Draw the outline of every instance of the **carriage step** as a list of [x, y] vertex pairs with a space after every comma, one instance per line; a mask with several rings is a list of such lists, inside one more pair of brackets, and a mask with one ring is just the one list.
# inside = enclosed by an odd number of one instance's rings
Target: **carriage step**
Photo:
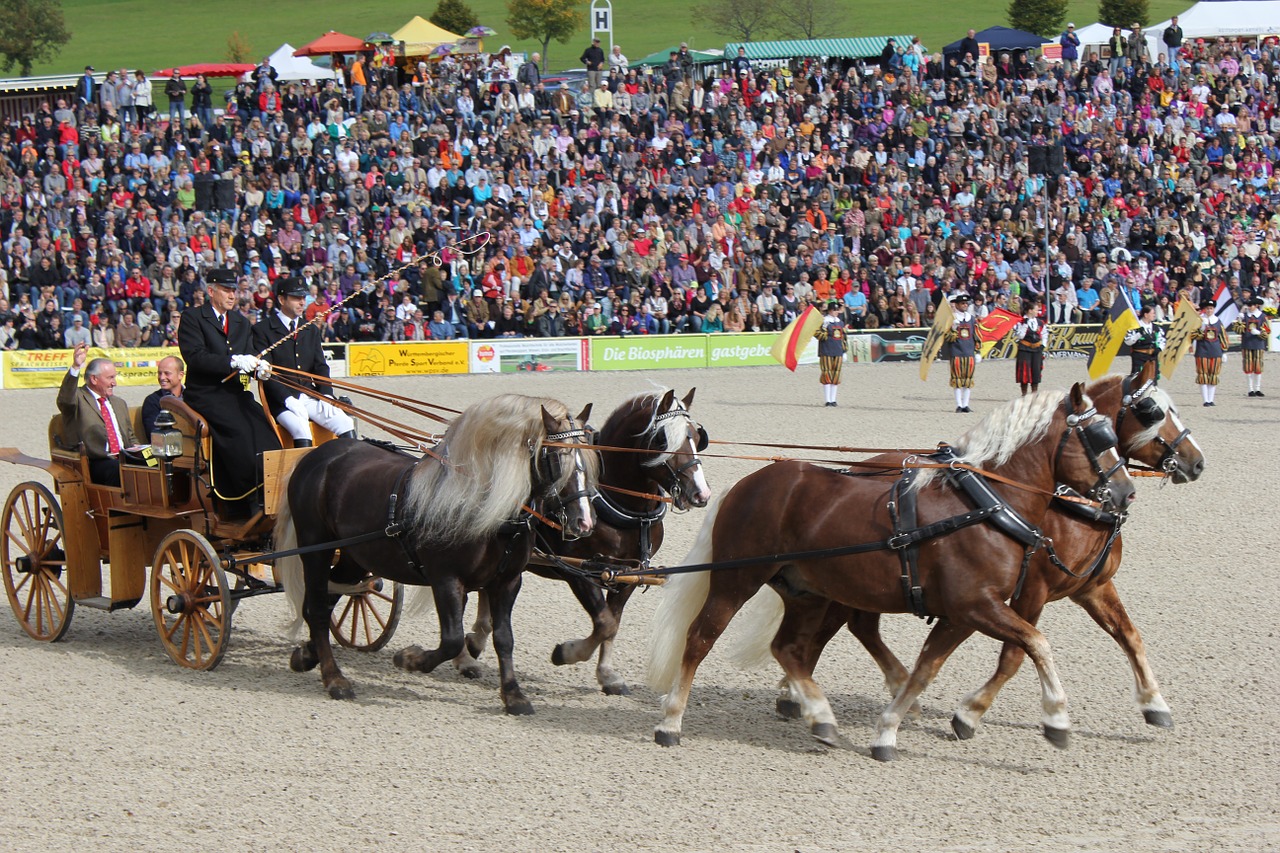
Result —
[[111, 612], [118, 610], [131, 608], [137, 605], [141, 599], [113, 600], [104, 596], [94, 596], [77, 599], [76, 605]]

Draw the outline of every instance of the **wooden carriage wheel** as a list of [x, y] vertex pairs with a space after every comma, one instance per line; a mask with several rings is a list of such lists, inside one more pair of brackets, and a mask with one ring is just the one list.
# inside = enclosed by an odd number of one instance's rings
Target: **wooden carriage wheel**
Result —
[[171, 658], [181, 666], [199, 670], [211, 670], [219, 664], [226, 650], [231, 629], [230, 591], [226, 574], [216, 553], [206, 538], [194, 530], [176, 530], [163, 539], [152, 562], [150, 591], [151, 609], [162, 644]]
[[63, 637], [70, 623], [75, 603], [69, 592], [66, 575], [67, 562], [64, 550], [63, 515], [55, 497], [44, 485], [34, 482], [24, 482], [15, 487], [6, 501], [3, 512], [3, 539], [0, 543], [0, 558], [3, 562], [5, 591], [14, 614], [25, 631], [36, 640], [53, 643]]
[[403, 586], [396, 582], [379, 579], [373, 582], [378, 586], [365, 593], [340, 596], [331, 612], [330, 625], [332, 637], [342, 646], [360, 651], [373, 652], [383, 648], [391, 638], [397, 628], [403, 604]]

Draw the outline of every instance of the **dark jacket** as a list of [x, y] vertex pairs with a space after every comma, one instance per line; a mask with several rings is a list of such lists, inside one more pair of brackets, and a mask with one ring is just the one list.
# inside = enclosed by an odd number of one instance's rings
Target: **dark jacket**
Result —
[[[322, 332], [314, 325], [305, 325], [296, 337], [281, 344], [263, 357], [274, 365], [326, 377], [330, 375], [321, 344]], [[283, 323], [278, 312], [273, 311], [269, 316], [253, 326], [253, 349], [260, 352], [284, 338], [290, 333]], [[265, 384], [265, 393], [268, 406], [275, 417], [286, 410], [285, 400], [299, 395], [299, 391], [289, 388], [274, 378]], [[283, 375], [293, 385], [300, 385], [325, 395], [332, 395], [332, 386], [292, 375]]]

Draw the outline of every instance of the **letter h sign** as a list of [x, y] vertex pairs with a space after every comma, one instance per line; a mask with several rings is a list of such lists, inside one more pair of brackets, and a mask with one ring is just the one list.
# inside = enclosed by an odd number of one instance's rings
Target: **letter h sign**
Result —
[[607, 33], [610, 51], [612, 47], [612, 11], [611, 0], [593, 0], [590, 8], [592, 34], [594, 36]]

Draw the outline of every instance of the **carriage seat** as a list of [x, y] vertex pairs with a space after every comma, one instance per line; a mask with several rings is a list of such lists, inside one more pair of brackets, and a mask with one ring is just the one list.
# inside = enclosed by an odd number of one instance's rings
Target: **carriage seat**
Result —
[[180, 458], [193, 468], [203, 468], [211, 457], [212, 443], [209, 425], [201, 415], [180, 399], [170, 396], [161, 399], [160, 406], [173, 414], [178, 428], [183, 437], [183, 456]]
[[[267, 401], [265, 390], [265, 382], [257, 380], [257, 397], [269, 424], [276, 436], [283, 450], [294, 449], [294, 440], [291, 434], [280, 425], [275, 418]], [[313, 445], [318, 446], [336, 438], [336, 434], [316, 423], [312, 422], [310, 426], [312, 437]]]

